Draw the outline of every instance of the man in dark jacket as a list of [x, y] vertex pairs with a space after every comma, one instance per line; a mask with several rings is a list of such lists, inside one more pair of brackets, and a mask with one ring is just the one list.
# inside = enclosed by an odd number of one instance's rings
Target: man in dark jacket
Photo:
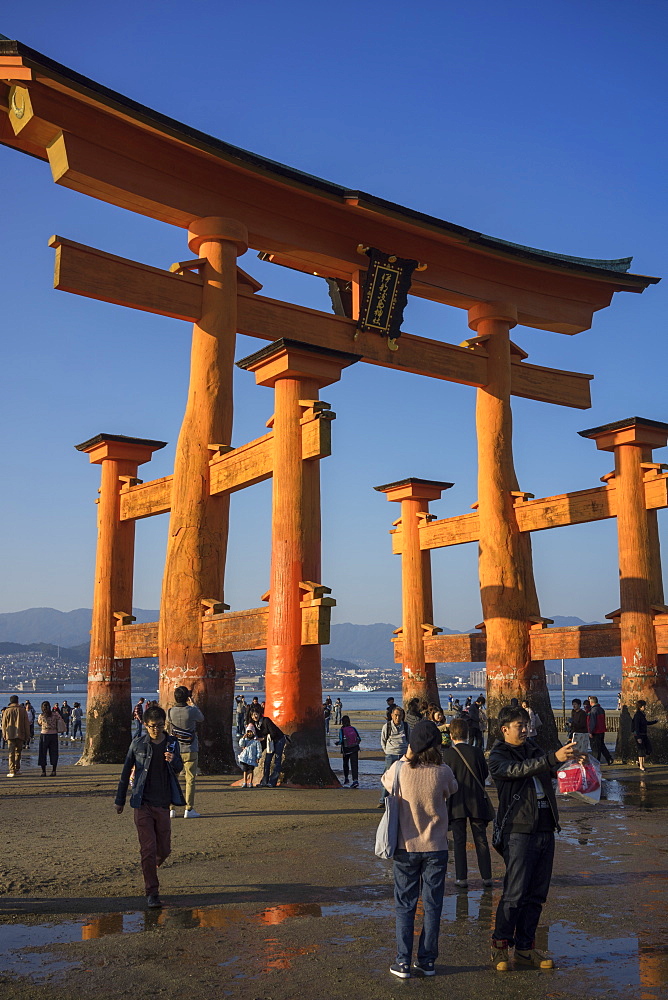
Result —
[[165, 735], [166, 714], [160, 706], [151, 706], [144, 712], [143, 719], [146, 732], [135, 736], [128, 751], [116, 794], [115, 805], [117, 813], [123, 813], [131, 775], [134, 771], [130, 804], [134, 811], [134, 819], [139, 841], [142, 870], [149, 909], [161, 907], [157, 869], [171, 853], [171, 835], [170, 804], [184, 805], [185, 801], [176, 776], [183, 768], [178, 740]]
[[497, 971], [507, 971], [509, 967], [509, 947], [514, 946], [515, 967], [536, 966], [545, 969], [554, 968], [554, 962], [535, 951], [535, 935], [543, 905], [547, 899], [552, 871], [554, 852], [554, 830], [559, 829], [557, 805], [552, 783], [559, 765], [570, 759], [582, 759], [573, 740], [555, 752], [546, 753], [535, 741], [527, 738], [529, 716], [523, 709], [505, 706], [499, 711], [498, 721], [501, 737], [492, 748], [489, 759], [490, 774], [497, 787], [499, 798], [497, 821], [502, 827], [502, 847], [506, 871], [502, 896], [498, 906], [492, 941], [492, 962]]
[[572, 740], [577, 743], [579, 749], [582, 753], [589, 752], [590, 744], [588, 730], [588, 716], [582, 707], [581, 699], [572, 699], [572, 709], [570, 721], [570, 735]]
[[[266, 751], [264, 766], [263, 784], [267, 787], [276, 787], [280, 774], [283, 752], [287, 737], [271, 719], [263, 714], [260, 705], [251, 707], [250, 720], [254, 725], [260, 736], [262, 748]], [[268, 739], [273, 749], [269, 750]]]
[[456, 885], [461, 888], [467, 888], [467, 857], [466, 853], [467, 819], [470, 824], [478, 862], [478, 868], [485, 887], [492, 886], [491, 860], [486, 831], [487, 824], [493, 816], [493, 809], [483, 786], [488, 774], [488, 767], [481, 749], [467, 744], [468, 725], [465, 719], [454, 719], [449, 726], [452, 746], [442, 748], [443, 761], [452, 769], [459, 789], [448, 798], [449, 825], [453, 835]]
[[605, 712], [598, 702], [597, 696], [589, 696], [589, 700], [591, 707], [587, 721], [591, 744], [592, 753], [600, 763], [602, 754], [604, 756], [608, 765], [613, 764], [613, 758], [610, 754], [605, 744], [606, 720]]

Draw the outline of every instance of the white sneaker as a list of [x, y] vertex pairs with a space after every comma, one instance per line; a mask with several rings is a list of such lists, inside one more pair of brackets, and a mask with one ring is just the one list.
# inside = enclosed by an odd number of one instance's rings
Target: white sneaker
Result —
[[200, 818], [202, 815], [193, 809], [189, 810], [187, 808], [184, 812], [184, 818]]
[[176, 812], [174, 809], [170, 809], [170, 818], [172, 819], [176, 817]]

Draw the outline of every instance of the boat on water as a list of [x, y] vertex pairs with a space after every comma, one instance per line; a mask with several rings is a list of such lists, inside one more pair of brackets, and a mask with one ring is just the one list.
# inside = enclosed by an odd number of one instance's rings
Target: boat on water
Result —
[[374, 687], [363, 683], [359, 683], [349, 689], [352, 692], [372, 692], [378, 689]]

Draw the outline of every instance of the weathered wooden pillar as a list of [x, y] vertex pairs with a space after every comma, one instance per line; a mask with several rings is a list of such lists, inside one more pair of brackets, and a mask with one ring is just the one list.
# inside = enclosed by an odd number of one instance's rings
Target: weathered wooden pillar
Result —
[[487, 642], [487, 691], [490, 734], [494, 733], [499, 709], [513, 697], [528, 699], [543, 721], [540, 735], [542, 743], [557, 743], [557, 733], [549, 698], [543, 661], [532, 661], [530, 651], [530, 622], [540, 617], [533, 573], [530, 536], [519, 532], [514, 503], [519, 495], [512, 450], [511, 375], [511, 344], [509, 330], [517, 324], [517, 311], [511, 303], [483, 302], [469, 309], [469, 325], [488, 354], [488, 383], [477, 391], [476, 418], [478, 453], [479, 570], [481, 599]]
[[170, 520], [159, 623], [160, 699], [163, 706], [170, 705], [174, 687], [184, 685], [193, 691], [193, 698], [206, 718], [200, 729], [200, 768], [207, 773], [237, 772], [232, 742], [231, 727], [235, 673], [232, 653], [202, 653], [201, 624], [205, 600], [223, 601], [224, 578], [229, 516], [229, 496], [209, 494], [209, 463], [216, 446], [231, 444], [233, 407], [232, 386], [237, 317], [237, 256], [248, 248], [246, 227], [235, 220], [211, 217], [191, 223], [188, 248], [200, 257], [203, 282], [201, 319], [193, 325], [190, 378], [186, 408], [175, 455]]
[[433, 603], [431, 577], [431, 552], [420, 549], [419, 526], [429, 518], [429, 501], [440, 499], [443, 491], [454, 485], [450, 483], [410, 478], [374, 488], [386, 495], [388, 501], [401, 503], [402, 624], [401, 629], [402, 657], [402, 693], [404, 705], [415, 697], [440, 704], [434, 663], [425, 663], [424, 639], [427, 634], [433, 634]]
[[135, 478], [139, 465], [149, 461], [153, 452], [166, 446], [163, 442], [106, 434], [99, 435], [75, 447], [89, 456], [91, 463], [102, 465], [97, 517], [98, 526], [88, 679], [86, 740], [80, 764], [107, 763], [123, 763], [131, 737], [131, 690], [130, 659], [114, 659], [115, 613], [132, 614], [135, 524], [134, 520], [120, 521], [120, 493], [123, 477]]
[[317, 636], [317, 642], [304, 643], [302, 612], [306, 598], [314, 608], [325, 590], [321, 583], [319, 458], [330, 449], [315, 448], [313, 460], [302, 457], [312, 449], [305, 447], [304, 421], [332, 416], [326, 405], [318, 402], [319, 389], [339, 380], [342, 369], [359, 360], [359, 356], [315, 347], [289, 340], [280, 340], [238, 363], [241, 368], [254, 372], [258, 385], [274, 387], [274, 450], [272, 496], [272, 538], [265, 684], [266, 712], [292, 739], [284, 758], [282, 781], [294, 784], [320, 786], [338, 784], [328, 761], [322, 709], [321, 644], [328, 636]]
[[646, 715], [650, 719], [658, 719], [659, 723], [650, 730], [654, 762], [668, 763], [668, 675], [665, 656], [657, 654], [654, 614], [664, 611], [659, 542], [654, 511], [646, 511], [645, 478], [657, 474], [652, 459], [652, 449], [665, 446], [668, 441], [668, 424], [635, 417], [581, 432], [581, 436], [596, 440], [597, 449], [614, 452], [620, 582], [620, 632], [622, 663], [622, 710], [626, 725], [620, 728], [616, 751], [624, 761], [637, 758], [636, 747], [630, 732], [630, 717], [634, 715], [637, 699], [647, 701]]

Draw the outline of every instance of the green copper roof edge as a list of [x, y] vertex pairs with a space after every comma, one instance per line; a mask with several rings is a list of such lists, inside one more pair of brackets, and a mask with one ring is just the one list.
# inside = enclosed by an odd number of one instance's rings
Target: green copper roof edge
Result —
[[633, 257], [610, 260], [582, 258], [534, 248], [486, 235], [366, 193], [348, 188], [233, 145], [202, 132], [143, 105], [84, 76], [47, 57], [21, 42], [0, 36], [0, 55], [14, 55], [21, 56], [38, 68], [56, 75], [125, 112], [131, 112], [140, 120], [158, 127], [182, 141], [186, 139], [212, 152], [222, 153], [241, 162], [305, 185], [318, 188], [322, 192], [340, 198], [359, 197], [370, 205], [391, 212], [409, 222], [426, 224], [445, 235], [457, 235], [467, 242], [498, 253], [544, 263], [574, 271], [578, 270], [604, 277], [618, 276], [623, 284], [645, 287], [662, 279], [627, 272]]

